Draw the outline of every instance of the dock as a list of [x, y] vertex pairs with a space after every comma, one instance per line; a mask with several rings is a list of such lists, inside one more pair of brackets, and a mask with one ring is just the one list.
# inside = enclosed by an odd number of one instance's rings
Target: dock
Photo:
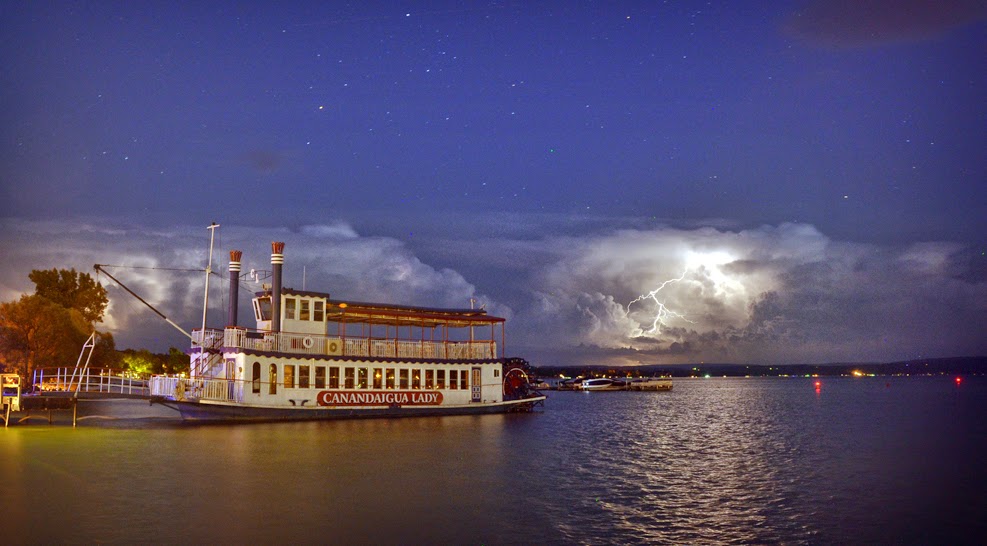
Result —
[[18, 374], [0, 374], [2, 393], [0, 400], [0, 416], [5, 428], [12, 424], [28, 422], [33, 419], [46, 419], [49, 425], [55, 424], [58, 413], [71, 412], [71, 423], [74, 428], [81, 419], [125, 419], [173, 416], [160, 414], [166, 411], [159, 406], [150, 406], [150, 395], [146, 379], [132, 376], [120, 370], [105, 369], [43, 368], [35, 371], [30, 388], [25, 388]]

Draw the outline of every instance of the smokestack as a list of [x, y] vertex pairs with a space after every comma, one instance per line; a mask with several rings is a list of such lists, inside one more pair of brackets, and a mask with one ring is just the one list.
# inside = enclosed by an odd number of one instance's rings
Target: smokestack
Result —
[[274, 333], [280, 332], [281, 326], [281, 304], [282, 276], [284, 242], [272, 242], [272, 253], [271, 257], [272, 271], [272, 315], [271, 332]]
[[241, 268], [242, 251], [236, 250], [230, 250], [229, 275], [229, 280], [230, 284], [229, 293], [229, 302], [227, 327], [233, 327], [237, 326], [238, 314], [239, 275]]

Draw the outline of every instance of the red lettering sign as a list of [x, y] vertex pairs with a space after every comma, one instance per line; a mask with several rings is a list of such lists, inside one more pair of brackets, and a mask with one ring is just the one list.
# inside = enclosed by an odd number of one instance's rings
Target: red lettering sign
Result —
[[321, 391], [317, 398], [319, 406], [418, 406], [441, 405], [443, 398], [442, 393], [437, 391]]

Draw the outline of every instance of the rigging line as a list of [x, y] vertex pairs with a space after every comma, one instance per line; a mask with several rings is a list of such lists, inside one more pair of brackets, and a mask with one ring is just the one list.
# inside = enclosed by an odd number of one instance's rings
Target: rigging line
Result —
[[168, 268], [160, 267], [138, 266], [113, 265], [112, 264], [97, 264], [103, 267], [111, 267], [129, 269], [136, 269], [159, 270], [173, 271], [196, 272], [204, 272], [205, 269]]

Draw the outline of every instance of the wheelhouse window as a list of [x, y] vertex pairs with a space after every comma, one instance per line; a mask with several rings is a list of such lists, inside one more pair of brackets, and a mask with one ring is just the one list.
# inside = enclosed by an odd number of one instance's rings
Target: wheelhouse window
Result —
[[295, 365], [285, 365], [284, 370], [284, 388], [294, 388], [295, 384]]
[[343, 388], [350, 389], [354, 388], [355, 382], [355, 369], [351, 367], [346, 367], [348, 368], [344, 368], [344, 378], [345, 382]]
[[272, 306], [271, 297], [265, 297], [255, 298], [253, 301], [255, 315], [255, 319], [259, 321], [270, 321], [272, 316]]
[[445, 389], [446, 387], [445, 383], [446, 371], [441, 369], [436, 371], [436, 389]]
[[395, 389], [395, 369], [389, 367], [386, 371], [386, 389]]
[[296, 317], [296, 305], [297, 303], [295, 298], [285, 298], [285, 302], [284, 317], [287, 320], [294, 320]]
[[383, 384], [383, 370], [379, 368], [375, 368], [373, 371], [373, 389], [381, 389]]
[[324, 389], [326, 385], [326, 368], [323, 366], [317, 366], [315, 369], [315, 388], [320, 389]]
[[339, 367], [329, 367], [329, 388], [334, 389], [338, 389], [340, 385]]
[[299, 370], [298, 387], [306, 389], [310, 387], [310, 366], [305, 365], [303, 366], [299, 366]]
[[316, 322], [324, 322], [324, 310], [325, 302], [321, 301], [314, 301], [313, 320]]
[[299, 303], [300, 303], [299, 316], [299, 320], [306, 321], [310, 320], [310, 301], [305, 299], [301, 299]]

